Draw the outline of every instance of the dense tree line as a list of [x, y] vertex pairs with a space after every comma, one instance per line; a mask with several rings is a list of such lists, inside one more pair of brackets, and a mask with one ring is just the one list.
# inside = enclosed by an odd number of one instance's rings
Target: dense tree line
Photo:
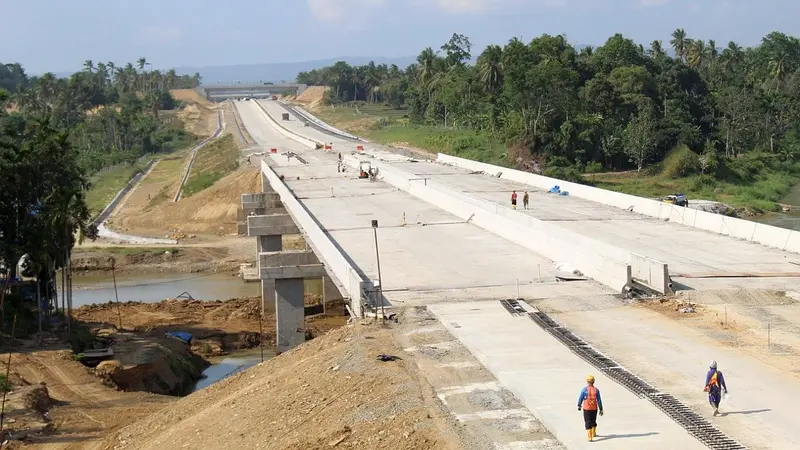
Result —
[[[353, 67], [344, 62], [297, 75], [300, 83], [329, 86], [330, 102], [362, 101], [386, 103], [398, 108], [407, 108], [412, 123], [452, 128], [466, 128], [488, 133], [510, 145], [509, 163], [526, 166], [534, 159], [545, 158], [552, 164], [599, 165], [609, 169], [638, 168], [662, 159], [668, 151], [683, 143], [696, 155], [686, 169], [710, 173], [720, 161], [750, 152], [767, 153], [783, 160], [793, 160], [800, 150], [800, 40], [777, 32], [766, 35], [758, 47], [744, 48], [732, 41], [720, 49], [716, 42], [690, 38], [684, 30], [677, 29], [667, 44], [656, 40], [646, 48], [617, 33], [602, 46], [576, 49], [562, 36], [543, 35], [526, 43], [514, 37], [504, 46], [490, 45], [478, 56], [476, 65], [470, 64], [473, 48], [467, 36], [456, 34], [437, 51], [428, 47], [419, 54], [416, 63], [402, 70], [396, 66], [370, 64]], [[667, 54], [666, 46], [672, 47], [674, 57]]]
[[85, 62], [83, 71], [77, 72], [66, 78], [58, 78], [51, 73], [29, 78], [18, 64], [0, 65], [0, 85], [11, 93], [10, 103], [24, 115], [39, 114], [47, 116], [54, 127], [67, 130], [70, 142], [78, 149], [81, 166], [91, 172], [113, 164], [132, 161], [148, 153], [171, 149], [184, 144], [188, 137], [179, 126], [159, 119], [159, 110], [174, 109], [175, 103], [169, 93], [170, 89], [196, 87], [200, 81], [200, 74], [178, 76], [173, 69], [167, 72], [144, 70], [148, 64], [146, 58], [118, 67], [113, 63], [102, 63]]
[[146, 59], [141, 58], [136, 67], [131, 63], [118, 68], [111, 64], [86, 62], [84, 70], [63, 79], [51, 73], [29, 78], [19, 64], [0, 65], [0, 275], [0, 309], [3, 318], [0, 327], [8, 328], [7, 311], [30, 316], [31, 309], [20, 302], [19, 296], [7, 296], [9, 282], [17, 275], [17, 262], [25, 255], [25, 275], [36, 277], [37, 291], [46, 302], [55, 298], [57, 269], [68, 267], [71, 251], [78, 238], [96, 235], [85, 200], [89, 174], [110, 164], [133, 161], [146, 153], [173, 149], [191, 138], [179, 126], [159, 118], [159, 110], [175, 108], [169, 89], [198, 86], [199, 75], [178, 77], [174, 72], [145, 71]]

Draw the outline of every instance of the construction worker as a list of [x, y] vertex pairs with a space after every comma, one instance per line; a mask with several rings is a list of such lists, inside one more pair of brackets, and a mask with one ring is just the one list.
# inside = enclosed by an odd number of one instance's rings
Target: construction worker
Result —
[[713, 409], [713, 416], [717, 416], [719, 413], [719, 407], [722, 397], [723, 391], [726, 395], [728, 391], [722, 372], [717, 369], [717, 361], [711, 361], [708, 372], [707, 373], [704, 391], [708, 393], [708, 400]]
[[523, 198], [523, 203], [524, 209], [528, 210], [529, 200], [529, 195], [527, 191], [527, 189], [524, 193]]
[[588, 375], [586, 379], [587, 385], [581, 391], [578, 401], [578, 410], [583, 412], [584, 422], [588, 440], [590, 442], [597, 436], [596, 432], [597, 428], [597, 415], [603, 416], [603, 407], [599, 389], [594, 386], [595, 380], [594, 375]]
[[516, 209], [517, 201], [517, 194], [515, 190], [513, 192], [512, 190], [511, 200], [511, 204], [513, 209]]

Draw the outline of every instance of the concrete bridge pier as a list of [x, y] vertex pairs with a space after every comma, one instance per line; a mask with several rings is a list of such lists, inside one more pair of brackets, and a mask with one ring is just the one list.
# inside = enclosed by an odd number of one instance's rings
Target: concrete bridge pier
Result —
[[305, 300], [304, 279], [324, 279], [325, 270], [311, 250], [283, 250], [283, 236], [300, 234], [299, 229], [283, 206], [278, 195], [266, 184], [264, 193], [246, 194], [242, 195], [242, 210], [246, 214], [246, 235], [256, 238], [257, 269], [262, 286], [262, 312], [276, 312], [276, 337], [278, 353], [288, 351], [305, 341]]

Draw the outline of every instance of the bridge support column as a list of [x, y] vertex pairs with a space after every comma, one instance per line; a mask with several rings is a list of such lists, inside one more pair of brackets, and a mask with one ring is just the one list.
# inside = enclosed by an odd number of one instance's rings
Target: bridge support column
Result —
[[305, 313], [304, 296], [304, 278], [291, 278], [289, 279], [279, 279], [275, 280], [276, 326], [276, 341], [278, 354], [292, 349], [305, 341], [305, 326], [304, 317]]

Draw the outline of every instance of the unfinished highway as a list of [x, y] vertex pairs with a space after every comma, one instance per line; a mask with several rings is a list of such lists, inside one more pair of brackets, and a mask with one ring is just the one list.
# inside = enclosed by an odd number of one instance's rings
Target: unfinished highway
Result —
[[[401, 188], [403, 182], [357, 180], [356, 171], [337, 172], [337, 152], [343, 153], [351, 167], [359, 160], [350, 156], [357, 144], [304, 126], [292, 115], [289, 121], [279, 121], [286, 109], [272, 101], [236, 103], [244, 126], [269, 156], [265, 157], [299, 202], [366, 280], [378, 280], [371, 220], [377, 219], [384, 296], [397, 306], [427, 305], [447, 329], [568, 448], [706, 448], [657, 407], [601, 374], [528, 318], [511, 315], [498, 300], [520, 296], [543, 309], [613, 358], [705, 417], [710, 414], [701, 389], [707, 361], [717, 358], [735, 395], [722, 406], [728, 413], [712, 422], [719, 430], [749, 448], [797, 448], [800, 442], [794, 434], [790, 398], [800, 393], [797, 374], [787, 374], [772, 365], [642, 308], [633, 308], [613, 295], [619, 292], [613, 284], [588, 280], [557, 283], [553, 262], [563, 262], [543, 255], [531, 245], [520, 245], [427, 202]], [[611, 251], [633, 252], [664, 261], [672, 272], [688, 276], [677, 280], [684, 287], [695, 289], [774, 286], [786, 290], [797, 289], [797, 278], [691, 278], [708, 272], [793, 272], [792, 254], [570, 196], [558, 196], [515, 182], [433, 162], [414, 162], [369, 144], [366, 152], [378, 157], [389, 178], [394, 167], [421, 180], [430, 180], [492, 205], [502, 214], [512, 190], [531, 192], [531, 209], [520, 213], [586, 238]], [[586, 373], [595, 373], [607, 405], [597, 442], [587, 444], [574, 403]], [[334, 152], [313, 149], [298, 136], [333, 144]], [[532, 443], [518, 448], [541, 448]], [[605, 254], [598, 250], [593, 256], [600, 259]], [[289, 150], [301, 158], [285, 155]]]

